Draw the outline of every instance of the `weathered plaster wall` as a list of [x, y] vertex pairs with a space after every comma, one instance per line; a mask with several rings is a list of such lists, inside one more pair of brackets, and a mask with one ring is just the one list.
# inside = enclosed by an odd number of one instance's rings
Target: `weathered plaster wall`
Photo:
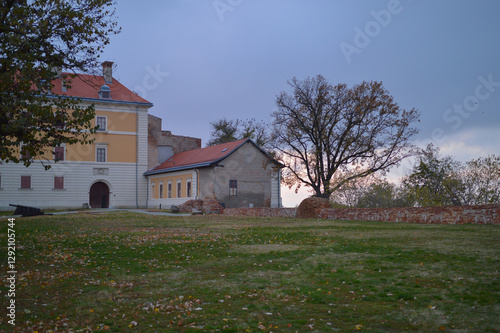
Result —
[[[271, 201], [271, 179], [278, 179], [272, 177], [276, 172], [274, 164], [252, 144], [246, 143], [214, 167], [199, 170], [200, 182], [200, 199], [216, 199], [219, 203], [224, 203], [226, 208], [243, 207], [248, 207], [252, 204], [255, 207], [270, 207]], [[237, 180], [237, 196], [229, 196], [229, 180]]]

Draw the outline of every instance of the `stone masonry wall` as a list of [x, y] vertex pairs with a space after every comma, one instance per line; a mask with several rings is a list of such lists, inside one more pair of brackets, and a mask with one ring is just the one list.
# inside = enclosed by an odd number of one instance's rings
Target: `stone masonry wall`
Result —
[[[491, 205], [463, 206], [433, 207], [422, 207], [418, 208], [414, 207], [398, 208], [359, 208], [337, 209], [317, 209], [317, 218], [323, 219], [342, 220], [367, 221], [401, 222], [430, 224], [434, 223], [447, 224], [495, 224], [500, 225], [500, 204], [495, 204]], [[224, 214], [232, 216], [251, 216], [274, 217], [295, 217], [296, 213], [296, 208], [233, 208], [224, 210]]]
[[224, 210], [224, 214], [230, 216], [242, 216], [263, 217], [283, 217], [294, 218], [296, 215], [296, 208], [280, 208], [258, 207], [253, 208], [227, 208]]
[[162, 130], [162, 119], [148, 114], [148, 170], [157, 166], [164, 161], [159, 161], [158, 150], [158, 146], [167, 146], [171, 148], [173, 154], [177, 153], [201, 148], [201, 138], [196, 138], [172, 134], [171, 131], [166, 131]]
[[347, 220], [370, 221], [404, 222], [429, 224], [433, 223], [450, 224], [500, 224], [500, 204], [493, 205], [461, 206], [433, 207], [429, 207], [383, 208], [369, 208], [347, 209], [323, 209], [318, 212], [318, 218], [327, 219]]

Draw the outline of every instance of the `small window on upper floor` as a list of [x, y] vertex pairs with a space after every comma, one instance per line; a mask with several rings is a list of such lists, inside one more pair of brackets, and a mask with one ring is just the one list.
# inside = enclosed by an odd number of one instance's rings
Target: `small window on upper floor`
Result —
[[106, 85], [102, 85], [100, 89], [99, 94], [100, 98], [105, 99], [110, 99], [110, 87]]
[[55, 147], [54, 150], [54, 160], [59, 161], [64, 161], [65, 159], [65, 147]]
[[96, 119], [96, 124], [98, 127], [97, 131], [106, 131], [107, 129], [107, 118], [104, 116], [97, 116]]
[[22, 144], [21, 147], [20, 158], [23, 159], [27, 159], [31, 158], [31, 155], [26, 145]]

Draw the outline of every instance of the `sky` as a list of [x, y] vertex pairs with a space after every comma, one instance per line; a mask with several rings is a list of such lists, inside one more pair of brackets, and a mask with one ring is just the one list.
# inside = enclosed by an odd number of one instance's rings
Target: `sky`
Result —
[[[210, 122], [221, 119], [254, 119], [271, 123], [277, 95], [283, 91], [292, 92], [287, 81], [294, 77], [300, 80], [321, 74], [332, 84], [345, 83], [350, 86], [366, 81], [380, 81], [403, 109], [419, 109], [421, 115], [415, 144], [421, 147], [433, 142], [444, 155], [451, 155], [460, 162], [500, 152], [500, 0], [467, 1], [459, 0], [359, 0], [193, 0], [143, 1], [119, 0], [116, 6], [117, 23], [123, 30], [112, 38], [100, 59], [115, 62], [113, 77], [154, 104], [149, 113], [163, 118], [163, 128], [174, 134], [201, 138], [203, 147], [210, 138]], [[298, 194], [283, 187], [283, 205], [294, 206], [311, 193], [302, 189]], [[407, 162], [391, 174], [396, 178], [408, 171], [411, 165]]]

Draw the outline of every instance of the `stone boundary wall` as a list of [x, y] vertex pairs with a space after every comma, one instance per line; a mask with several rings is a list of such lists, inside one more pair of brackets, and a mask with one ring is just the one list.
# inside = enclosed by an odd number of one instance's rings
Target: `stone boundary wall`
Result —
[[449, 224], [500, 224], [500, 204], [492, 205], [462, 206], [430, 207], [382, 208], [333, 209], [323, 209], [318, 211], [317, 217], [323, 219], [351, 220], [364, 221], [375, 221], [398, 222], [419, 223], [430, 224], [434, 223]]
[[294, 218], [296, 215], [296, 208], [276, 208], [258, 207], [253, 208], [228, 208], [224, 209], [224, 215], [233, 216], [242, 216], [263, 217], [283, 217]]
[[[376, 221], [417, 223], [430, 224], [436, 223], [445, 224], [495, 224], [500, 225], [500, 204], [493, 204], [491, 205], [461, 206], [431, 207], [378, 208], [356, 208], [334, 209], [318, 209], [316, 217], [322, 219], [363, 221]], [[224, 214], [230, 216], [283, 217], [294, 218], [296, 215], [296, 208], [230, 208], [224, 210]]]

